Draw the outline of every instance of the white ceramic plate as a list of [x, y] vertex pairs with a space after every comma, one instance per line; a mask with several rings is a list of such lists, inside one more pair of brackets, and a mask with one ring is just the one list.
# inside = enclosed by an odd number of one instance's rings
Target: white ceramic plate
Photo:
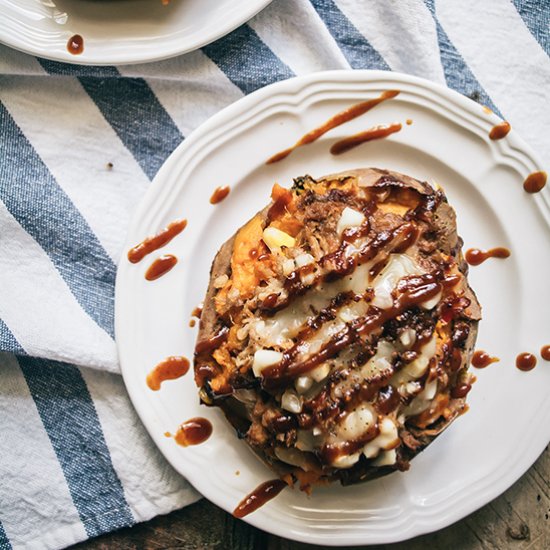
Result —
[[[522, 182], [529, 173], [542, 169], [533, 154], [513, 130], [504, 140], [491, 141], [487, 135], [499, 118], [457, 93], [417, 78], [388, 72], [342, 71], [321, 73], [272, 85], [238, 101], [203, 124], [173, 153], [159, 173], [139, 209], [129, 231], [128, 248], [180, 217], [189, 218], [188, 228], [158, 253], [175, 253], [179, 264], [159, 281], [147, 282], [143, 275], [151, 259], [133, 266], [123, 259], [119, 267], [116, 296], [116, 333], [123, 375], [135, 407], [154, 440], [171, 464], [209, 499], [229, 512], [256, 485], [274, 476], [235, 435], [218, 411], [200, 405], [191, 373], [153, 393], [145, 384], [146, 374], [164, 357], [178, 353], [192, 358], [196, 331], [188, 326], [191, 311], [203, 298], [213, 257], [222, 243], [242, 224], [267, 203], [273, 182], [290, 185], [293, 177], [307, 173], [316, 176], [358, 167], [383, 167], [442, 184], [457, 212], [459, 231], [468, 247], [507, 246], [513, 254], [506, 260], [493, 260], [471, 269], [471, 282], [484, 308], [477, 345], [502, 359], [481, 372], [468, 400], [472, 409], [413, 461], [411, 470], [347, 489], [336, 485], [316, 491], [311, 498], [289, 489], [245, 519], [253, 525], [284, 537], [324, 545], [389, 543], [445, 527], [493, 499], [520, 477], [535, 460], [550, 440], [550, 365], [540, 359], [536, 369], [525, 374], [514, 367], [515, 357], [521, 351], [537, 352], [549, 340], [550, 304], [550, 212], [549, 189], [532, 196], [523, 191]], [[342, 109], [396, 87], [402, 93], [359, 118], [336, 129], [277, 164], [266, 166], [263, 161]], [[336, 158], [328, 150], [337, 139], [382, 123], [410, 120], [414, 123], [386, 139], [368, 143]], [[163, 434], [193, 416], [206, 416], [215, 425], [212, 437], [201, 446], [182, 448]], [[214, 207], [208, 202], [215, 187], [229, 184], [233, 190], [227, 199]]]
[[[245, 22], [269, 4], [272, 0], [170, 0], [169, 4], [163, 5], [161, 0], [0, 0], [0, 42], [24, 52], [50, 59], [77, 64], [116, 65], [160, 60], [197, 49], [223, 36]], [[68, 39], [77, 33], [84, 38], [84, 51], [79, 55], [70, 54], [67, 49]]]

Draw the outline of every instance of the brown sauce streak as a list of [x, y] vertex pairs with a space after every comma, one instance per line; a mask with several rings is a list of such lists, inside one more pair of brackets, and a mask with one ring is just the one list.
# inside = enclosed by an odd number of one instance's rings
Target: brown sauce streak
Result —
[[230, 187], [228, 186], [224, 186], [222, 187], [217, 187], [210, 198], [210, 203], [213, 204], [217, 204], [222, 201], [229, 195], [230, 191]]
[[520, 370], [525, 371], [529, 371], [535, 368], [537, 361], [536, 357], [532, 353], [524, 352], [526, 353], [521, 353], [517, 356], [516, 361], [516, 367]]
[[334, 128], [362, 115], [371, 109], [384, 101], [395, 97], [399, 94], [399, 90], [389, 90], [383, 92], [379, 97], [363, 102], [354, 105], [349, 108], [338, 113], [326, 121], [324, 124], [302, 136], [294, 145], [274, 155], [267, 160], [265, 164], [272, 164], [282, 160], [292, 153], [298, 147], [309, 144], [315, 141], [323, 135]]
[[461, 383], [451, 389], [451, 397], [456, 399], [457, 398], [462, 398], [466, 397], [466, 396], [472, 388], [471, 384], [467, 382], [468, 383]]
[[278, 495], [287, 485], [285, 482], [279, 479], [275, 479], [263, 483], [246, 496], [233, 511], [233, 517], [242, 518], [253, 512]]
[[531, 174], [526, 178], [523, 184], [524, 190], [529, 193], [536, 193], [540, 191], [545, 187], [547, 180], [547, 176], [546, 172], [542, 171], [538, 171]]
[[545, 345], [541, 348], [540, 353], [540, 354], [543, 360], [548, 361], [550, 361], [550, 345]]
[[343, 139], [336, 142], [330, 149], [330, 153], [334, 155], [340, 155], [366, 142], [374, 140], [386, 138], [388, 136], [401, 130], [403, 126], [399, 123], [395, 123], [388, 125], [382, 125], [373, 127], [365, 131]]
[[489, 354], [482, 350], [478, 350], [473, 353], [471, 361], [472, 366], [479, 369], [485, 368], [491, 364], [499, 361], [499, 358], [490, 356]]
[[499, 140], [505, 137], [509, 133], [511, 129], [511, 125], [507, 121], [503, 121], [492, 128], [489, 134], [490, 140]]
[[69, 38], [67, 45], [67, 51], [73, 55], [77, 55], [81, 54], [84, 50], [84, 41], [82, 35], [76, 34]]
[[475, 248], [466, 250], [465, 258], [468, 264], [472, 266], [477, 266], [484, 262], [490, 258], [495, 258], [504, 259], [510, 257], [510, 251], [507, 249], [502, 247], [498, 247], [485, 251]]
[[162, 382], [169, 380], [174, 380], [183, 376], [188, 372], [190, 365], [189, 360], [182, 356], [170, 356], [157, 365], [147, 376], [146, 381], [149, 388], [154, 391], [160, 390]]
[[335, 356], [338, 352], [381, 326], [390, 319], [394, 318], [410, 308], [434, 297], [442, 290], [442, 285], [434, 281], [429, 281], [427, 275], [425, 280], [421, 277], [412, 276], [401, 280], [398, 289], [401, 293], [394, 303], [392, 307], [384, 310], [374, 308], [364, 317], [357, 319], [348, 325], [345, 329], [335, 336], [317, 352], [300, 362], [295, 362], [294, 358], [299, 350], [300, 342], [285, 352], [281, 361], [277, 364], [264, 369], [262, 382], [265, 388], [276, 387], [298, 376], [310, 371], [320, 364]]
[[171, 223], [164, 229], [154, 236], [146, 238], [145, 240], [128, 251], [127, 258], [132, 263], [136, 263], [143, 259], [147, 255], [164, 246], [185, 229], [187, 222], [186, 218]]
[[195, 350], [195, 355], [199, 355], [207, 352], [211, 352], [216, 349], [224, 343], [227, 339], [229, 335], [229, 330], [227, 327], [223, 327], [212, 337], [208, 339], [197, 342]]
[[207, 440], [210, 436], [212, 432], [212, 425], [207, 419], [200, 417], [195, 417], [181, 424], [174, 436], [174, 440], [181, 446], [186, 446], [197, 445]]
[[168, 272], [176, 265], [178, 261], [176, 257], [172, 255], [168, 254], [162, 256], [154, 261], [151, 265], [147, 270], [145, 274], [146, 280], [151, 281], [155, 280], [159, 278]]

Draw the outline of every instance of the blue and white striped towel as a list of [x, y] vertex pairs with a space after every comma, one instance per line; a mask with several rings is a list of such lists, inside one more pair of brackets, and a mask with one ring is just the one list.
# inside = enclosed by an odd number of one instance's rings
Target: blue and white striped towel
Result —
[[267, 9], [236, 31], [199, 51], [160, 63], [121, 67], [79, 67], [38, 59], [0, 46], [0, 350], [0, 421], [0, 548], [57, 548], [165, 513], [194, 501], [199, 496], [169, 467], [155, 449], [133, 411], [119, 375], [113, 333], [113, 296], [116, 266], [132, 211], [164, 160], [189, 133], [212, 114], [244, 95], [275, 81], [320, 70], [358, 68], [389, 69], [418, 75], [445, 84], [487, 105], [507, 119], [550, 167], [550, 58], [550, 0], [402, 0], [275, 0]]

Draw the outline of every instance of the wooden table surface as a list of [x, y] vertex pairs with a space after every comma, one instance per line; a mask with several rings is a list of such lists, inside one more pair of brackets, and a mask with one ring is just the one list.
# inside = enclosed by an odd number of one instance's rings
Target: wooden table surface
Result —
[[[548, 446], [534, 465], [520, 480], [494, 501], [462, 520], [440, 531], [397, 544], [354, 548], [406, 550], [442, 549], [446, 550], [481, 549], [550, 550], [550, 452]], [[323, 547], [293, 542], [267, 534], [240, 521], [203, 499], [197, 503], [175, 512], [129, 528], [74, 546], [73, 550], [187, 549], [222, 550], [312, 550]]]

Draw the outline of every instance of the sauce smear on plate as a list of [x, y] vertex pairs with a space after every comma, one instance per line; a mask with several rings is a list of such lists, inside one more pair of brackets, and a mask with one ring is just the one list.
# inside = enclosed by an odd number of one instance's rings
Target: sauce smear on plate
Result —
[[84, 41], [82, 35], [76, 34], [69, 38], [67, 45], [67, 50], [73, 55], [77, 55], [81, 54], [84, 50]]
[[529, 193], [536, 193], [542, 190], [546, 184], [547, 178], [547, 173], [543, 171], [539, 171], [530, 174], [525, 180], [523, 184], [524, 190]]
[[399, 123], [395, 123], [388, 125], [382, 125], [373, 127], [363, 132], [351, 136], [338, 141], [331, 147], [330, 152], [334, 155], [339, 155], [358, 146], [362, 143], [378, 139], [382, 139], [401, 130], [403, 126]]
[[502, 247], [498, 247], [485, 251], [475, 248], [466, 250], [465, 258], [468, 264], [472, 266], [477, 266], [484, 262], [490, 258], [495, 258], [504, 259], [510, 257], [510, 251], [507, 249]]
[[186, 446], [197, 445], [207, 440], [210, 436], [212, 432], [212, 425], [207, 419], [200, 417], [195, 417], [181, 424], [174, 436], [174, 440], [181, 446]]
[[253, 512], [270, 500], [277, 496], [287, 485], [285, 482], [279, 479], [275, 479], [262, 483], [242, 500], [233, 512], [233, 517], [242, 518]]
[[532, 353], [524, 352], [526, 353], [521, 353], [517, 356], [516, 361], [516, 367], [523, 371], [529, 371], [533, 369], [536, 365], [537, 361], [536, 357]]
[[149, 388], [154, 391], [158, 391], [161, 387], [163, 381], [177, 379], [185, 375], [188, 371], [191, 364], [186, 357], [180, 356], [171, 356], [168, 357], [160, 363], [147, 375], [146, 382]]
[[226, 198], [230, 192], [230, 187], [228, 186], [225, 186], [221, 187], [217, 187], [210, 198], [210, 203], [213, 204], [217, 204]]
[[187, 225], [187, 219], [183, 219], [172, 222], [164, 229], [154, 236], [148, 237], [142, 242], [129, 250], [127, 255], [128, 259], [131, 263], [136, 263], [142, 260], [147, 255], [167, 244], [169, 242], [177, 235], [183, 231]]
[[168, 254], [169, 255], [164, 255], [154, 261], [151, 265], [146, 272], [145, 276], [146, 280], [151, 281], [158, 279], [172, 269], [176, 265], [178, 261], [176, 257], [172, 255]]
[[462, 398], [466, 397], [466, 396], [472, 388], [471, 384], [469, 383], [462, 383], [452, 388], [451, 393], [451, 397], [454, 398]]
[[500, 361], [499, 358], [490, 356], [489, 354], [482, 350], [478, 350], [473, 353], [471, 362], [472, 366], [479, 369], [485, 368], [491, 364]]
[[267, 160], [265, 164], [271, 164], [281, 161], [293, 152], [296, 148], [313, 142], [332, 129], [362, 115], [382, 102], [395, 97], [399, 94], [399, 90], [388, 90], [383, 92], [379, 97], [363, 102], [354, 105], [338, 113], [329, 119], [322, 125], [309, 132], [303, 136], [292, 146], [274, 155]]
[[503, 121], [492, 128], [489, 134], [490, 140], [498, 140], [503, 138], [509, 133], [511, 129], [511, 125], [507, 121]]

